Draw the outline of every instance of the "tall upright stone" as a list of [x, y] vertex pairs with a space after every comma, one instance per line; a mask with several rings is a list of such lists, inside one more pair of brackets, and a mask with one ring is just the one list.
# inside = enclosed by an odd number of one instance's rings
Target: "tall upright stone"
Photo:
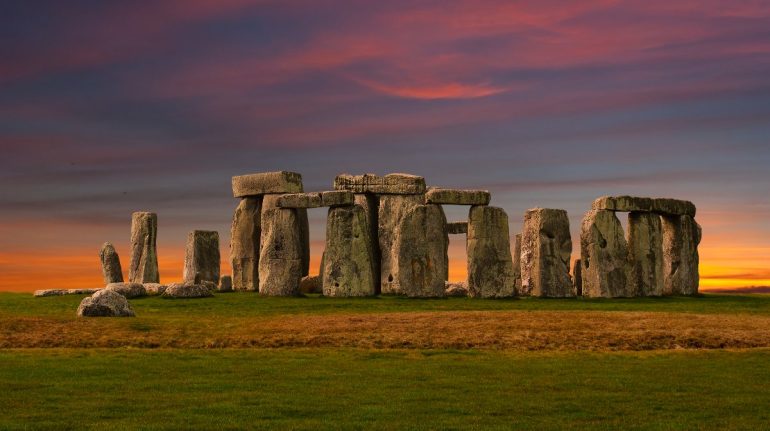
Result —
[[[301, 255], [301, 266], [302, 276], [307, 276], [309, 273], [310, 253], [309, 238], [309, 222], [306, 208], [295, 208], [294, 210], [297, 216], [297, 221], [300, 231], [299, 235], [301, 247], [300, 251]], [[273, 208], [278, 208], [278, 204], [283, 195], [281, 194], [265, 194], [262, 198], [262, 211]]]
[[396, 261], [390, 264], [396, 263], [397, 275], [395, 291], [410, 297], [443, 297], [445, 292], [445, 281], [448, 277], [448, 260], [447, 256], [448, 236], [445, 230], [446, 218], [441, 205], [417, 205], [405, 214], [396, 232], [394, 244]]
[[628, 248], [621, 223], [612, 211], [606, 210], [591, 210], [584, 216], [581, 226], [581, 256], [582, 294], [586, 297], [631, 297], [635, 294], [628, 281]]
[[377, 195], [371, 193], [355, 194], [354, 199], [355, 204], [360, 206], [364, 211], [369, 239], [372, 246], [373, 281], [376, 294], [381, 293], [381, 264], [380, 266], [381, 258], [379, 243], [378, 226], [379, 200]]
[[219, 285], [220, 273], [220, 263], [219, 236], [218, 232], [214, 231], [192, 230], [188, 235], [186, 244], [183, 277], [184, 282], [189, 283], [199, 283], [207, 281], [214, 283], [215, 287]]
[[118, 282], [123, 282], [122, 270], [118, 254], [113, 245], [109, 242], [105, 242], [100, 251], [100, 258], [102, 266], [103, 277], [105, 285]]
[[698, 293], [699, 283], [699, 261], [698, 246], [701, 240], [702, 233], [700, 225], [689, 215], [680, 216], [663, 216], [662, 220], [663, 242], [662, 240], [664, 284], [663, 295], [694, 295]]
[[648, 212], [630, 212], [628, 218], [628, 233], [627, 237], [629, 250], [629, 260], [630, 270], [629, 277], [630, 289], [635, 292], [635, 296], [661, 296], [663, 292], [664, 281], [663, 274], [663, 256], [661, 222], [659, 215]]
[[516, 279], [510, 247], [508, 217], [504, 210], [498, 207], [482, 206], [472, 206], [469, 212], [467, 243], [468, 289], [469, 296], [487, 298], [499, 298], [516, 296], [515, 287]]
[[261, 217], [262, 197], [256, 197], [246, 197], [241, 199], [238, 206], [234, 212], [231, 230], [230, 254], [232, 269], [232, 278], [233, 290], [242, 291], [259, 291], [259, 262], [261, 227]]
[[398, 230], [406, 214], [416, 207], [423, 204], [424, 199], [423, 195], [380, 195], [379, 200], [378, 223], [378, 235], [380, 254], [380, 278], [382, 294], [402, 294], [399, 283], [399, 259], [396, 241]]
[[515, 284], [515, 289], [516, 295], [523, 296], [529, 295], [530, 292], [524, 293], [522, 288], [521, 269], [521, 233], [515, 235], [514, 242], [513, 264], [513, 268]]
[[534, 208], [525, 212], [521, 241], [521, 264], [522, 290], [534, 296], [543, 297], [573, 297], [573, 285], [570, 275], [570, 269], [572, 245], [567, 212], [559, 209]]
[[134, 212], [132, 215], [131, 238], [131, 260], [129, 270], [129, 282], [136, 283], [159, 283], [159, 277], [156, 242], [157, 234], [157, 214], [149, 212]]
[[326, 239], [322, 270], [322, 287], [324, 296], [346, 297], [355, 296], [370, 296], [375, 295], [373, 268], [373, 246], [368, 229], [365, 211], [360, 205], [333, 207], [329, 209], [327, 220]]
[[295, 296], [300, 294], [299, 286], [303, 270], [303, 258], [300, 219], [297, 209], [273, 208], [263, 209], [261, 217], [261, 227], [259, 269], [259, 294], [269, 296]]

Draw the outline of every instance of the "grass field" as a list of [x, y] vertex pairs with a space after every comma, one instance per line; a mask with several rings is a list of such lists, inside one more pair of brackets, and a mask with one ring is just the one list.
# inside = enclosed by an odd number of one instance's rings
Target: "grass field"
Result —
[[770, 413], [770, 296], [705, 295], [701, 297], [617, 300], [412, 300], [392, 297], [360, 299], [301, 298], [267, 298], [237, 292], [200, 300], [132, 299], [138, 317], [119, 319], [77, 319], [74, 314], [81, 296], [34, 298], [29, 294], [0, 294], [0, 429], [629, 429], [769, 429]]

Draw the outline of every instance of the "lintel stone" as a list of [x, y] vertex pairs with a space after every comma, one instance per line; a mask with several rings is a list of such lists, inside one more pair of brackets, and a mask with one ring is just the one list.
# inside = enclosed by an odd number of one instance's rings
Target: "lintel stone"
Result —
[[426, 193], [426, 203], [433, 204], [460, 205], [488, 205], [490, 201], [491, 197], [490, 193], [485, 190], [465, 190], [457, 189], [431, 188]]
[[334, 181], [334, 186], [335, 190], [346, 190], [355, 193], [396, 194], [423, 194], [426, 190], [425, 180], [423, 177], [409, 174], [397, 173], [392, 173], [381, 177], [374, 174], [353, 175], [347, 174], [342, 174], [337, 176]]
[[248, 196], [255, 196], [267, 194], [303, 193], [302, 177], [299, 173], [283, 171], [277, 171], [275, 172], [269, 172], [243, 175], [232, 177], [232, 188], [234, 197], [238, 198]]
[[447, 234], [468, 234], [468, 221], [462, 222], [450, 222], [446, 224], [446, 230]]

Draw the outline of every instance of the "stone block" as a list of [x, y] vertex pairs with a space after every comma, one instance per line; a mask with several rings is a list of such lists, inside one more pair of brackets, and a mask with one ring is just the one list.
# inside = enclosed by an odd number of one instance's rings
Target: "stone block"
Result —
[[605, 210], [591, 210], [584, 217], [581, 224], [581, 257], [582, 293], [584, 297], [633, 297], [635, 293], [629, 281], [628, 247], [621, 224], [613, 211]]
[[468, 234], [468, 222], [448, 222], [446, 226], [446, 230], [448, 234]]
[[233, 289], [237, 291], [258, 291], [259, 281], [259, 272], [258, 267], [261, 230], [261, 219], [262, 197], [247, 197], [242, 199], [234, 212], [231, 230], [230, 256], [232, 265]]
[[409, 174], [394, 173], [381, 176], [370, 174], [358, 175], [342, 174], [337, 176], [334, 181], [334, 186], [335, 190], [346, 190], [355, 193], [396, 194], [424, 194], [426, 190], [425, 178]]
[[485, 298], [501, 298], [515, 296], [515, 278], [510, 247], [508, 216], [501, 208], [486, 206], [472, 206], [469, 212], [467, 243], [468, 290], [469, 296]]
[[102, 266], [103, 277], [105, 285], [114, 282], [124, 282], [122, 270], [118, 254], [112, 244], [108, 242], [105, 242], [100, 251], [100, 258]]
[[631, 290], [635, 292], [635, 296], [661, 296], [663, 292], [664, 281], [663, 274], [663, 255], [661, 221], [660, 216], [654, 213], [642, 212], [630, 212], [628, 218], [628, 231], [627, 238], [629, 250], [629, 281], [631, 285]]
[[334, 207], [329, 209], [327, 220], [326, 237], [326, 244], [324, 252], [322, 275], [322, 288], [324, 296], [337, 297], [372, 296], [376, 293], [374, 284], [372, 243], [369, 235], [365, 211], [361, 206], [355, 206]]
[[448, 237], [445, 230], [446, 220], [443, 210], [440, 205], [417, 205], [405, 214], [396, 233], [394, 248], [396, 250], [397, 280], [396, 292], [411, 297], [443, 297], [445, 292], [445, 282], [448, 277]]
[[570, 275], [570, 267], [572, 246], [568, 216], [566, 211], [558, 209], [535, 208], [525, 212], [521, 241], [521, 252], [520, 265], [522, 284], [522, 290], [533, 296], [542, 297], [573, 297], [573, 285]]
[[424, 195], [380, 195], [379, 200], [379, 207], [377, 219], [378, 225], [378, 237], [380, 253], [380, 281], [382, 294], [401, 294], [398, 283], [398, 249], [395, 245], [396, 236], [403, 218], [410, 211], [424, 202]]
[[136, 283], [159, 283], [156, 240], [157, 236], [157, 214], [149, 212], [136, 212], [132, 214], [131, 237], [131, 258], [129, 270], [129, 282]]
[[698, 246], [701, 240], [702, 232], [700, 225], [691, 217], [687, 215], [680, 216], [665, 216], [661, 218], [662, 222], [663, 242], [662, 241], [664, 285], [663, 290], [663, 295], [697, 295], [699, 287], [699, 259]]
[[485, 190], [468, 190], [437, 188], [429, 188], [425, 194], [426, 203], [433, 204], [458, 205], [488, 205], [490, 201], [491, 197], [490, 193]]
[[276, 202], [276, 207], [281, 208], [317, 208], [322, 207], [321, 194], [319, 193], [313, 192], [311, 193], [300, 193], [284, 194], [277, 197]]
[[302, 177], [300, 173], [281, 171], [277, 171], [236, 176], [232, 177], [232, 189], [234, 197], [238, 198], [268, 194], [303, 193]]
[[189, 233], [187, 239], [183, 275], [184, 282], [196, 282], [209, 281], [219, 285], [220, 270], [219, 234], [215, 231], [194, 230]]
[[259, 294], [270, 296], [299, 296], [299, 283], [302, 276], [303, 266], [303, 247], [298, 209], [268, 208], [262, 210], [259, 267]]

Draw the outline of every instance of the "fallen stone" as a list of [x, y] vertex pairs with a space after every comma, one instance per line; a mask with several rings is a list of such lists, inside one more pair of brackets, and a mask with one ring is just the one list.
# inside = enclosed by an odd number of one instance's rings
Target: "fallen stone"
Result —
[[259, 294], [269, 296], [297, 296], [299, 292], [299, 284], [303, 270], [303, 247], [301, 235], [300, 218], [297, 209], [267, 208], [262, 211], [261, 225], [262, 229], [260, 243], [261, 244], [259, 262]]
[[512, 257], [513, 261], [513, 274], [515, 282], [515, 286], [514, 290], [517, 296], [529, 296], [531, 292], [530, 291], [524, 292], [522, 288], [521, 269], [521, 245], [522, 235], [516, 233], [514, 243], [514, 252]]
[[102, 289], [51, 289], [37, 290], [32, 294], [36, 297], [43, 297], [56, 296], [71, 295], [92, 294]]
[[277, 171], [236, 176], [232, 177], [232, 184], [233, 196], [237, 198], [267, 194], [303, 193], [302, 177], [300, 173], [281, 171]]
[[90, 295], [97, 292], [98, 291], [103, 289], [99, 288], [83, 288], [81, 289], [68, 289], [67, 292], [68, 295], [81, 295], [86, 294]]
[[207, 281], [212, 282], [216, 287], [219, 283], [220, 269], [219, 233], [215, 231], [192, 230], [188, 235], [186, 244], [183, 277], [184, 282]]
[[330, 191], [321, 192], [321, 205], [325, 207], [348, 206], [355, 204], [355, 198], [353, 193], [348, 191], [340, 190]]
[[378, 225], [378, 231], [377, 236], [379, 241], [380, 261], [380, 281], [382, 294], [400, 294], [401, 292], [398, 286], [398, 250], [395, 246], [395, 239], [403, 218], [407, 213], [424, 202], [424, 195], [380, 195], [379, 200], [379, 207], [377, 219]]
[[522, 284], [522, 290], [533, 296], [542, 297], [573, 297], [573, 283], [570, 276], [570, 268], [572, 245], [567, 212], [559, 209], [536, 208], [529, 210], [525, 213], [521, 239], [521, 256], [520, 265]]
[[375, 287], [376, 294], [381, 294], [381, 258], [379, 242], [378, 226], [379, 200], [378, 196], [373, 194], [354, 194], [354, 203], [362, 207], [364, 211], [366, 218], [367, 229], [372, 246], [373, 272], [373, 283]]
[[129, 282], [136, 283], [159, 283], [159, 278], [156, 243], [157, 233], [157, 214], [148, 212], [136, 212], [132, 214], [131, 237], [131, 260], [129, 270]]
[[278, 196], [276, 200], [276, 207], [281, 208], [318, 208], [323, 206], [320, 193], [314, 193], [300, 193], [286, 194]]
[[573, 278], [574, 292], [575, 296], [583, 296], [582, 289], [581, 259], [576, 259], [573, 270]]
[[394, 248], [396, 250], [397, 278], [396, 292], [411, 297], [443, 297], [446, 289], [444, 284], [448, 277], [448, 237], [445, 230], [446, 218], [440, 205], [428, 205], [419, 205], [411, 209], [403, 218], [396, 233]]
[[233, 290], [232, 284], [232, 280], [231, 276], [222, 276], [220, 279], [220, 283], [217, 290], [220, 292], [232, 292]]
[[445, 282], [445, 296], [450, 297], [468, 297], [468, 287], [467, 282]]
[[323, 295], [333, 297], [369, 296], [375, 295], [372, 256], [372, 245], [369, 235], [365, 211], [361, 206], [331, 207], [327, 217], [326, 242], [324, 253], [324, 266], [322, 270]]
[[137, 297], [146, 296], [147, 294], [146, 290], [143, 284], [139, 283], [123, 282], [121, 283], [111, 283], [105, 286], [104, 290], [110, 290], [122, 295], [129, 299]]
[[657, 198], [653, 200], [653, 206], [652, 211], [662, 215], [673, 216], [687, 216], [694, 218], [696, 214], [696, 207], [692, 202], [688, 201], [664, 198]]
[[663, 242], [662, 240], [664, 285], [663, 290], [663, 295], [697, 295], [699, 286], [699, 261], [698, 246], [701, 240], [702, 232], [700, 225], [690, 216], [684, 215], [682, 216], [665, 216], [661, 218], [662, 222]]
[[433, 204], [458, 205], [488, 205], [490, 201], [491, 197], [490, 193], [485, 190], [464, 190], [456, 189], [434, 188], [429, 188], [425, 194], [426, 203]]
[[105, 242], [100, 251], [100, 260], [101, 260], [104, 283], [107, 284], [115, 282], [124, 282], [122, 270], [118, 254], [112, 244], [108, 242]]
[[206, 286], [199, 284], [173, 283], [168, 285], [168, 286], [161, 296], [164, 298], [200, 298], [213, 296], [210, 288]]
[[581, 254], [582, 296], [587, 297], [632, 297], [635, 293], [630, 286], [628, 278], [628, 247], [624, 235], [622, 225], [613, 212], [606, 210], [591, 210], [584, 217], [581, 224]]
[[472, 206], [469, 213], [467, 244], [468, 292], [470, 297], [493, 298], [515, 297], [515, 277], [510, 247], [508, 217], [504, 210], [498, 207], [480, 206]]
[[158, 296], [163, 294], [167, 288], [167, 286], [159, 283], [144, 283], [143, 286], [147, 295], [150, 296]]
[[102, 289], [90, 296], [83, 299], [80, 304], [77, 310], [78, 317], [132, 317], [136, 315], [130, 304], [124, 296], [112, 290]]
[[335, 190], [346, 190], [355, 193], [398, 194], [421, 194], [425, 193], [426, 189], [425, 181], [423, 177], [407, 174], [393, 173], [382, 177], [372, 174], [357, 175], [343, 174], [337, 176], [334, 181], [334, 186]]
[[629, 252], [629, 262], [630, 266], [629, 281], [631, 290], [635, 292], [635, 296], [661, 296], [663, 292], [664, 281], [663, 274], [663, 256], [661, 222], [659, 214], [645, 212], [630, 212], [628, 218], [628, 233], [627, 237]]
[[653, 199], [644, 197], [620, 196], [603, 196], [593, 201], [592, 209], [599, 210], [604, 210], [626, 212], [647, 212], [652, 211], [653, 203]]
[[231, 229], [230, 255], [233, 275], [233, 289], [237, 291], [258, 291], [259, 281], [258, 263], [260, 244], [262, 198], [242, 198], [234, 213]]
[[467, 234], [468, 230], [468, 222], [447, 222], [446, 228], [447, 234]]
[[322, 293], [322, 278], [319, 274], [319, 276], [306, 276], [301, 278], [300, 285], [300, 293], [305, 294], [317, 294]]

